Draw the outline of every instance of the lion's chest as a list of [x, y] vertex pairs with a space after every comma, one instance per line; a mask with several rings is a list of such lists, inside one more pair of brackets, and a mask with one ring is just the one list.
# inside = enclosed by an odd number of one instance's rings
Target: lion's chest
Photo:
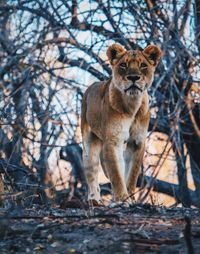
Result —
[[113, 123], [108, 125], [109, 126], [109, 130], [106, 131], [107, 135], [106, 138], [112, 140], [116, 141], [120, 143], [126, 143], [130, 141], [133, 141], [138, 145], [144, 141], [146, 137], [147, 134], [148, 124], [147, 125], [143, 125], [139, 119], [131, 118], [120, 117], [122, 118], [118, 120], [120, 121], [113, 121]]
[[124, 119], [122, 123], [122, 126], [121, 137], [124, 142], [127, 142], [128, 138], [129, 140], [130, 134], [130, 130], [132, 125], [134, 121], [134, 119], [132, 118], [126, 118], [128, 119]]
[[131, 126], [133, 122], [133, 118], [127, 118], [120, 116], [116, 119], [113, 119], [109, 121], [106, 122], [108, 123], [102, 123], [102, 128], [105, 128], [105, 139], [109, 140], [116, 140], [116, 141], [121, 143], [122, 141], [123, 143], [125, 142], [129, 139]]
[[129, 137], [129, 141], [134, 141], [136, 145], [138, 145], [144, 142], [146, 138], [148, 129], [148, 125], [149, 121], [144, 122], [139, 119], [134, 119], [134, 120], [129, 130], [130, 135]]

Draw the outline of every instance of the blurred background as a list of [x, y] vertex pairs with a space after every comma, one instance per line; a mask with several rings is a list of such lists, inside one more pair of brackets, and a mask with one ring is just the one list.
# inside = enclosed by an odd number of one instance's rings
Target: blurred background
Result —
[[[162, 60], [157, 68], [154, 81], [149, 91], [151, 112], [151, 118], [142, 173], [139, 179], [136, 198], [138, 202], [170, 206], [200, 207], [200, 67], [200, 0], [184, 0], [180, 1], [172, 0], [137, 0], [133, 1], [99, 0], [0, 0], [0, 126], [0, 205], [5, 205], [11, 200], [19, 200], [31, 204], [35, 198], [43, 201], [64, 190], [68, 200], [75, 195], [82, 197], [80, 189], [84, 189], [85, 182], [82, 170], [80, 122], [80, 111], [82, 96], [87, 87], [96, 81], [108, 79], [111, 72], [105, 52], [108, 46], [115, 42], [121, 44], [127, 49], [143, 48], [150, 44], [159, 44], [163, 52]], [[101, 171], [98, 179], [102, 184], [102, 193], [108, 194], [110, 187], [107, 180]]]

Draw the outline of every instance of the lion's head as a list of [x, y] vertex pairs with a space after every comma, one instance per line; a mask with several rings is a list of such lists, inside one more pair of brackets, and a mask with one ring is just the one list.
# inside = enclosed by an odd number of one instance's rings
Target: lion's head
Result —
[[154, 45], [149, 45], [143, 50], [125, 50], [121, 45], [117, 44], [112, 44], [107, 50], [107, 55], [110, 63], [112, 67], [113, 82], [115, 87], [120, 90], [124, 94], [132, 96], [142, 94], [146, 88], [152, 84], [154, 75], [155, 69], [159, 61], [162, 54], [161, 50], [158, 46]]

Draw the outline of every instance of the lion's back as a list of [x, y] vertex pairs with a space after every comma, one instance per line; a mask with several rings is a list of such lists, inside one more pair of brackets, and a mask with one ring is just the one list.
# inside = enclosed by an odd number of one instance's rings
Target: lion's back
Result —
[[91, 125], [99, 125], [101, 117], [102, 103], [105, 99], [106, 95], [106, 92], [108, 88], [108, 81], [103, 81], [101, 82], [96, 82], [92, 84], [92, 85], [88, 87], [84, 94], [82, 102], [81, 119], [81, 124], [82, 134], [83, 132], [84, 126]]

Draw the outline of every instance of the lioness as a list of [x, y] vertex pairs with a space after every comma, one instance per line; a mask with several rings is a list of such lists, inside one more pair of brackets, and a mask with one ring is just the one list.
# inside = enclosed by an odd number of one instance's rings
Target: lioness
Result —
[[109, 178], [111, 182], [115, 200], [117, 202], [124, 202], [128, 205], [131, 201], [130, 198], [134, 193], [144, 154], [145, 142], [150, 118], [148, 94], [147, 89], [152, 83], [154, 76], [155, 69], [160, 59], [162, 53], [159, 47], [154, 45], [147, 46], [143, 51], [137, 50], [130, 50], [126, 51], [121, 45], [114, 44], [107, 48], [107, 56], [112, 68], [112, 76], [109, 80], [102, 82], [96, 82], [87, 89], [84, 95], [82, 103], [81, 127], [83, 142], [83, 155], [84, 169], [88, 187], [88, 199], [93, 201], [98, 204], [101, 200], [98, 179], [98, 172], [100, 160], [105, 173]]

